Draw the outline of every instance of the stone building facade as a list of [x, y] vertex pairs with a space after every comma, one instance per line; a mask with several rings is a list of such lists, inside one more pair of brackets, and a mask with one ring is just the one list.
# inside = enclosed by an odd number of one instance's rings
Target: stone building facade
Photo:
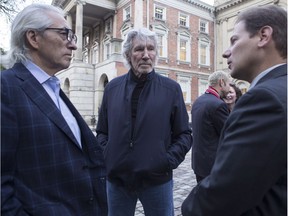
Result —
[[[101, 104], [104, 88], [106, 84], [114, 78], [127, 72], [121, 54], [122, 43], [128, 31], [133, 28], [146, 27], [156, 32], [158, 39], [160, 56], [155, 71], [176, 81], [181, 85], [189, 117], [193, 101], [204, 92], [208, 84], [207, 78], [214, 70], [228, 70], [222, 58], [222, 51], [229, 46], [229, 35], [232, 30], [234, 20], [239, 10], [255, 4], [279, 4], [283, 1], [263, 0], [216, 0], [216, 6], [212, 6], [197, 0], [53, 0], [52, 4], [63, 8], [67, 14], [67, 19], [70, 23], [78, 38], [77, 46], [71, 66], [66, 70], [59, 72], [57, 75], [61, 81], [62, 88], [69, 97], [89, 125], [94, 128], [98, 117], [98, 110]], [[248, 84], [243, 82], [242, 89], [246, 89]]]
[[[229, 47], [230, 43], [230, 38], [233, 31], [233, 27], [237, 17], [238, 13], [252, 6], [259, 5], [269, 5], [274, 4], [284, 8], [287, 10], [287, 0], [215, 0], [215, 32], [215, 66], [217, 70], [221, 70], [229, 72], [228, 66], [227, 64], [227, 60], [222, 57], [223, 52]], [[236, 80], [235, 81], [241, 89], [244, 94], [248, 89], [249, 85], [246, 81]]]
[[121, 49], [122, 43], [128, 31], [132, 28], [145, 27], [149, 28], [157, 33], [160, 46], [158, 63], [155, 69], [159, 73], [177, 81], [181, 86], [188, 113], [190, 114], [192, 102], [207, 88], [207, 79], [209, 75], [214, 69], [214, 13], [213, 15], [214, 7], [198, 1], [186, 0], [96, 0], [76, 1], [73, 0], [54, 0], [52, 4], [60, 6], [67, 12], [67, 19], [78, 37], [77, 50], [74, 54], [74, 58], [70, 68], [57, 74], [61, 81], [62, 87], [71, 100], [86, 120], [89, 125], [93, 124], [97, 116], [101, 102], [105, 85], [114, 78], [127, 72], [122, 60]]

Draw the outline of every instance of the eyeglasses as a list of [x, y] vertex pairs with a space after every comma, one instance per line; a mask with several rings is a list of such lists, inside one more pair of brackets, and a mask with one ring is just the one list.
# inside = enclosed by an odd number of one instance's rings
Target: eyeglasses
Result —
[[76, 44], [77, 42], [77, 37], [72, 30], [73, 29], [69, 29], [65, 27], [66, 28], [46, 28], [43, 30], [52, 30], [59, 31], [60, 35], [62, 35], [62, 37], [65, 41], [66, 38], [69, 42], [72, 42], [72, 39]]

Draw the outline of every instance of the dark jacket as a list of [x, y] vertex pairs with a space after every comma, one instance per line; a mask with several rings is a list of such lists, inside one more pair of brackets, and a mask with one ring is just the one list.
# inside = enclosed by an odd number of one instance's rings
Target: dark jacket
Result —
[[61, 90], [60, 95], [76, 119], [80, 129], [83, 149], [80, 148], [68, 125], [56, 106], [43, 87], [23, 64], [17, 64], [11, 69], [1, 72], [1, 197], [1, 215], [18, 215], [57, 216], [61, 215], [70, 216], [86, 216], [95, 215], [103, 216], [107, 215], [106, 186], [104, 162], [101, 148], [97, 143], [96, 138], [76, 109]]
[[209, 176], [200, 182], [192, 191], [189, 196], [184, 202], [182, 206], [182, 216], [287, 216], [287, 63], [274, 69], [266, 75], [251, 89], [240, 98], [227, 120], [225, 124], [220, 138], [219, 147], [216, 158], [215, 163]]
[[209, 175], [215, 160], [217, 150], [221, 131], [227, 118], [229, 114], [228, 108], [225, 102], [221, 99], [212, 94], [206, 93], [196, 99], [196, 100], [193, 104], [191, 113], [192, 117], [193, 142], [192, 151], [192, 167], [195, 173], [196, 174], [205, 177]]
[[182, 92], [180, 86], [175, 81], [157, 74], [153, 71], [148, 74], [146, 83], [139, 98], [137, 113], [133, 135], [131, 125], [131, 94], [137, 83], [131, 77], [131, 70], [129, 73], [114, 79], [106, 85], [96, 131], [99, 142], [105, 147], [104, 154], [108, 175], [108, 180], [131, 189], [140, 188], [167, 182], [172, 178], [172, 169], [175, 169], [184, 159], [191, 146], [191, 131], [188, 125], [188, 116], [184, 102]]

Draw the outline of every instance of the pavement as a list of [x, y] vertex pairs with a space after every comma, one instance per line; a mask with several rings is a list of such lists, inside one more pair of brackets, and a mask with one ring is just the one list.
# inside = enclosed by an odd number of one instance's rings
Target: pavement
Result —
[[[174, 186], [173, 190], [174, 202], [174, 216], [181, 216], [181, 206], [184, 200], [188, 195], [191, 191], [194, 186], [196, 186], [196, 178], [192, 169], [191, 168], [191, 149], [186, 155], [185, 160], [180, 164], [178, 168], [173, 171], [173, 178]], [[144, 216], [144, 212], [141, 204], [138, 200], [136, 208], [135, 215], [136, 216]]]

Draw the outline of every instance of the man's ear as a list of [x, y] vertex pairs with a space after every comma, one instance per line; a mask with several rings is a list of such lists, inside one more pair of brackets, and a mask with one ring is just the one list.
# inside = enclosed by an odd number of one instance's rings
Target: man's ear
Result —
[[266, 46], [272, 39], [272, 35], [273, 31], [272, 27], [268, 26], [263, 26], [259, 31], [260, 42], [259, 40], [258, 45], [260, 47]]
[[222, 79], [220, 79], [219, 82], [219, 86], [222, 87]]
[[39, 45], [38, 44], [38, 37], [39, 35], [37, 31], [33, 30], [28, 30], [26, 33], [26, 37], [28, 45], [35, 49], [38, 49]]

